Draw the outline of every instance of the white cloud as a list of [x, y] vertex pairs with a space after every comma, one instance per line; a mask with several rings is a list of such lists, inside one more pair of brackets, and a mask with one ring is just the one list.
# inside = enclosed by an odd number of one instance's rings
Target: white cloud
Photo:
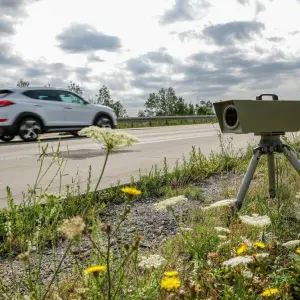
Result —
[[[27, 15], [20, 15], [14, 26], [14, 31], [6, 26], [6, 32], [16, 34], [0, 39], [0, 46], [9, 42], [15, 46], [10, 56], [16, 61], [16, 55], [24, 59], [24, 65], [18, 68], [12, 63], [11, 69], [5, 64], [6, 71], [0, 79], [5, 84], [15, 84], [23, 74], [35, 75], [41, 73], [39, 67], [46, 68], [49, 63], [50, 73], [38, 77], [26, 78], [34, 84], [45, 84], [59, 81], [67, 86], [71, 79], [83, 86], [89, 94], [96, 93], [102, 84], [106, 84], [114, 97], [118, 98], [128, 108], [141, 106], [150, 92], [156, 92], [166, 84], [170, 84], [189, 101], [195, 101], [198, 96], [214, 100], [229, 97], [240, 98], [255, 97], [255, 93], [268, 92], [270, 87], [266, 85], [267, 90], [252, 88], [259, 83], [276, 81], [277, 75], [281, 83], [272, 89], [278, 92], [279, 96], [286, 99], [297, 96], [299, 89], [294, 79], [299, 69], [297, 63], [289, 72], [285, 66], [277, 65], [273, 72], [264, 70], [264, 80], [257, 80], [248, 76], [255, 76], [256, 69], [251, 69], [251, 73], [247, 73], [247, 68], [254, 67], [254, 63], [281, 62], [299, 62], [299, 35], [295, 33], [300, 27], [299, 9], [300, 5], [299, 0], [255, 0], [251, 1], [233, 0], [186, 0], [182, 2], [178, 0], [126, 0], [87, 0], [83, 1], [59, 0], [42, 0], [30, 3], [25, 7]], [[65, 33], [72, 24], [78, 24], [80, 29], [85, 23], [95, 32], [119, 38], [121, 46], [112, 51], [101, 50], [98, 43], [94, 43], [93, 50], [86, 52], [70, 53], [61, 48], [58, 36]], [[253, 63], [240, 70], [246, 79], [234, 79], [235, 72], [221, 66], [224, 53], [231, 47], [244, 55], [240, 58], [245, 66], [248, 59]], [[245, 27], [240, 34], [248, 39], [232, 39], [229, 31], [239, 25], [227, 25], [232, 23], [239, 24], [243, 23], [260, 22], [264, 25], [260, 35], [252, 35], [249, 40]], [[211, 60], [203, 62], [199, 61], [191, 67], [187, 69], [192, 63], [190, 57], [195, 54], [211, 52]], [[220, 27], [228, 35], [232, 45], [215, 44]], [[166, 64], [160, 65], [150, 59], [159, 51], [165, 53]], [[203, 34], [212, 33], [206, 27], [214, 28], [214, 39], [209, 38]], [[60, 69], [55, 72], [55, 63], [63, 64], [67, 70]], [[145, 74], [136, 72], [142, 69], [146, 71], [152, 69], [151, 73]], [[218, 54], [214, 51], [222, 51], [218, 60], [212, 58]], [[89, 45], [80, 45], [79, 49], [89, 49]], [[230, 61], [237, 59], [237, 55], [234, 51]], [[5, 7], [2, 14], [8, 14], [9, 7]], [[173, 56], [173, 65], [166, 62]], [[71, 74], [59, 79], [59, 74]], [[71, 35], [76, 36], [76, 29]], [[208, 80], [204, 79], [207, 71]], [[167, 17], [167, 22], [161, 22]], [[81, 44], [86, 42], [81, 38]], [[12, 2], [16, 5], [19, 0]]]

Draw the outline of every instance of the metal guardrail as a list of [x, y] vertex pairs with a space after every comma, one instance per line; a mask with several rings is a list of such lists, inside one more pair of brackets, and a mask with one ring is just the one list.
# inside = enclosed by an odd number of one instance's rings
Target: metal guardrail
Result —
[[117, 119], [119, 123], [120, 123], [142, 122], [161, 121], [169, 121], [173, 120], [177, 121], [184, 120], [192, 120], [211, 119], [215, 119], [216, 117], [216, 115], [191, 115], [187, 116], [166, 116], [146, 117], [127, 117], [119, 118]]

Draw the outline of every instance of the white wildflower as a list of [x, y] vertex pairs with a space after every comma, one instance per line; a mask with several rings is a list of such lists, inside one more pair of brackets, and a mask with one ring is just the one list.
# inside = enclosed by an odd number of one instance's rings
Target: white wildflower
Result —
[[189, 227], [184, 227], [180, 228], [182, 231], [193, 231], [193, 229]]
[[269, 253], [265, 252], [261, 253], [257, 253], [256, 256], [258, 258], [267, 258], [269, 255]]
[[251, 215], [253, 216], [243, 215], [245, 216], [240, 216], [241, 222], [247, 225], [253, 225], [251, 226], [262, 227], [267, 226], [271, 224], [271, 222], [270, 218], [266, 215], [260, 216], [256, 214]]
[[228, 240], [220, 244], [219, 245], [217, 248], [220, 249], [229, 245], [230, 244], [230, 240], [229, 242]]
[[214, 227], [215, 230], [219, 232], [223, 232], [230, 233], [230, 230], [228, 228], [220, 227]]
[[293, 212], [295, 217], [299, 222], [300, 218], [300, 203], [298, 202], [294, 202], [293, 205]]
[[242, 272], [244, 277], [248, 279], [258, 280], [259, 278], [256, 276], [253, 277], [253, 273], [248, 269], [246, 269]]
[[224, 266], [234, 267], [239, 265], [242, 264], [247, 264], [253, 261], [253, 260], [252, 256], [239, 256], [230, 259], [224, 262], [223, 263]]
[[224, 199], [226, 200], [221, 200], [214, 203], [206, 207], [203, 207], [203, 210], [207, 210], [213, 208], [218, 208], [226, 206], [230, 206], [236, 202], [236, 199]]
[[282, 244], [282, 246], [292, 249], [290, 248], [293, 248], [299, 245], [300, 244], [300, 240], [293, 240], [289, 241], [285, 243]]
[[141, 260], [139, 264], [138, 263], [139, 267], [144, 268], [142, 269], [156, 268], [162, 265], [162, 264], [165, 260], [162, 256], [154, 254], [155, 255], [150, 255], [149, 257], [143, 256], [142, 255]]
[[100, 144], [105, 148], [109, 150], [122, 148], [124, 147], [128, 147], [137, 142], [139, 142], [137, 138], [127, 133], [122, 132], [118, 132], [114, 130], [107, 128], [102, 128], [95, 126], [89, 126], [79, 131], [79, 135], [88, 137], [95, 142]]
[[85, 226], [85, 224], [82, 218], [83, 217], [77, 216], [67, 220], [64, 220], [63, 224], [58, 228], [59, 233], [60, 232], [69, 239], [73, 239], [77, 238], [81, 236], [84, 230]]
[[296, 193], [296, 194], [295, 198], [298, 199], [300, 199], [300, 192]]
[[185, 196], [181, 195], [181, 196], [174, 197], [166, 199], [154, 204], [154, 207], [159, 210], [167, 210], [168, 208], [187, 201], [187, 198]]
[[227, 238], [227, 236], [223, 235], [218, 235], [219, 238], [223, 240], [226, 240]]

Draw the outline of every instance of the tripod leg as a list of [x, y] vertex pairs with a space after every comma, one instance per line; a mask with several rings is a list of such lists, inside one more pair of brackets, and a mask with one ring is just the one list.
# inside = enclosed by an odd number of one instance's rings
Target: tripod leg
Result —
[[263, 154], [261, 152], [258, 148], [253, 155], [248, 167], [241, 186], [238, 193], [236, 203], [235, 201], [234, 210], [240, 210], [240, 209], [242, 206], [243, 201], [245, 196], [247, 192], [251, 182], [259, 160], [261, 155]]
[[300, 176], [300, 163], [296, 156], [295, 155], [288, 147], [284, 145], [283, 147], [283, 151], [285, 155], [291, 164], [298, 173]]
[[268, 169], [269, 187], [269, 194], [271, 199], [275, 198], [276, 194], [276, 186], [275, 169], [275, 162], [274, 155], [272, 152], [270, 155], [269, 153], [267, 157], [268, 161]]

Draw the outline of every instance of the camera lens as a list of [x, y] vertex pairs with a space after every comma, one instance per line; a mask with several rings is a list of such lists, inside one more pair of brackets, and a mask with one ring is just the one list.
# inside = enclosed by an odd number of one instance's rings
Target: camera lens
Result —
[[225, 125], [231, 129], [233, 129], [237, 127], [238, 125], [238, 117], [236, 109], [233, 105], [231, 105], [227, 107], [224, 112], [224, 119]]

